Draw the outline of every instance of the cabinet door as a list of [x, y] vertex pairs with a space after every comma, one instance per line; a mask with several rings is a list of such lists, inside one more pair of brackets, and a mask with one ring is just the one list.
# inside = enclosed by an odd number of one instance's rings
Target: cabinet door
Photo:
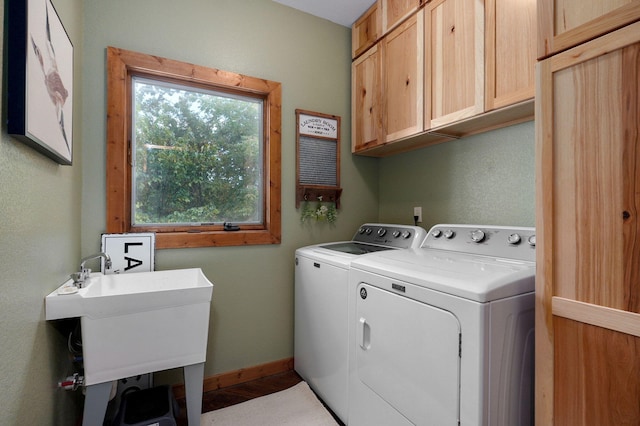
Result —
[[357, 152], [383, 143], [381, 91], [382, 90], [381, 69], [382, 63], [379, 45], [375, 45], [352, 63], [352, 152]]
[[536, 341], [536, 421], [541, 424], [574, 425], [607, 425], [640, 424], [640, 265], [640, 51], [640, 23], [636, 23], [552, 57], [539, 63], [536, 103], [537, 218]]
[[640, 19], [640, 0], [548, 0], [538, 0], [538, 56], [542, 58], [574, 46], [599, 36], [622, 26]]
[[382, 41], [384, 49], [384, 89], [385, 107], [384, 111], [385, 121], [386, 143], [419, 133], [423, 130], [423, 56], [423, 47], [422, 10], [386, 36]]
[[386, 33], [419, 8], [422, 0], [380, 0], [382, 12], [382, 19], [383, 33]]
[[534, 98], [534, 74], [536, 59], [536, 0], [524, 0], [515, 2], [511, 0], [485, 0], [485, 35], [486, 39], [485, 66], [486, 77], [485, 96], [485, 109], [488, 111]]
[[435, 0], [425, 6], [425, 104], [425, 129], [431, 129], [481, 113], [484, 109], [484, 11], [483, 0]]
[[381, 14], [377, 3], [375, 3], [352, 25], [352, 58], [354, 59], [365, 51], [375, 43], [381, 35]]

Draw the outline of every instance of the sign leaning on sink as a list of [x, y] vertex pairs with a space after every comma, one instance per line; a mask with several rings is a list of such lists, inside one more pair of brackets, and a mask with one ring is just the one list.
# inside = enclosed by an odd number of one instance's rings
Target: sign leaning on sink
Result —
[[155, 237], [155, 233], [126, 233], [122, 234], [102, 234], [102, 251], [110, 256], [112, 263], [111, 268], [105, 270], [104, 259], [102, 261], [102, 270], [105, 274], [137, 272], [147, 272], [154, 271]]

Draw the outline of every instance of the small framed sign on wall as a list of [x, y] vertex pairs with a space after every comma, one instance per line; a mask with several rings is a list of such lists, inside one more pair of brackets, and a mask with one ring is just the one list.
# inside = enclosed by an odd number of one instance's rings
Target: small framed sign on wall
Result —
[[319, 201], [327, 203], [332, 203], [339, 209], [339, 201], [342, 190], [340, 186], [340, 117], [338, 116], [296, 109], [296, 120], [297, 128], [296, 141], [297, 149], [296, 188], [296, 209], [303, 201], [314, 202]]
[[114, 273], [147, 272], [154, 271], [155, 267], [155, 233], [126, 233], [122, 234], [102, 234], [102, 251], [110, 256], [111, 260], [111, 268], [105, 270], [104, 259], [102, 261], [102, 271], [106, 274]]

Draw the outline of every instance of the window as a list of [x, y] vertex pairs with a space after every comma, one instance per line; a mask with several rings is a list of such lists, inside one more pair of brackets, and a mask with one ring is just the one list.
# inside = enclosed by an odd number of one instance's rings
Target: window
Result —
[[[278, 83], [110, 47], [107, 51], [108, 76], [107, 147], [107, 233], [155, 232], [157, 248], [220, 246], [254, 244], [276, 244], [280, 242], [280, 115], [281, 87]], [[228, 230], [224, 223], [233, 224], [238, 230]]]

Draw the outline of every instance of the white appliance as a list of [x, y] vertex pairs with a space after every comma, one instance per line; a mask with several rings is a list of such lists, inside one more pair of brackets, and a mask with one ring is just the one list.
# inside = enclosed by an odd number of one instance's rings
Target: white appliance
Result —
[[413, 247], [419, 247], [426, 236], [426, 231], [421, 227], [398, 225], [369, 223], [361, 226], [350, 241], [320, 244], [299, 248], [295, 255], [295, 308], [294, 361], [295, 369], [323, 401], [342, 421], [346, 423], [348, 412], [348, 272], [351, 261], [357, 258], [364, 257], [376, 252]]
[[533, 424], [535, 232], [533, 228], [513, 228], [492, 226], [438, 225], [431, 229], [421, 248], [373, 254], [353, 261], [350, 268], [349, 297], [350, 342], [349, 426], [401, 425], [466, 426], [520, 426]]

